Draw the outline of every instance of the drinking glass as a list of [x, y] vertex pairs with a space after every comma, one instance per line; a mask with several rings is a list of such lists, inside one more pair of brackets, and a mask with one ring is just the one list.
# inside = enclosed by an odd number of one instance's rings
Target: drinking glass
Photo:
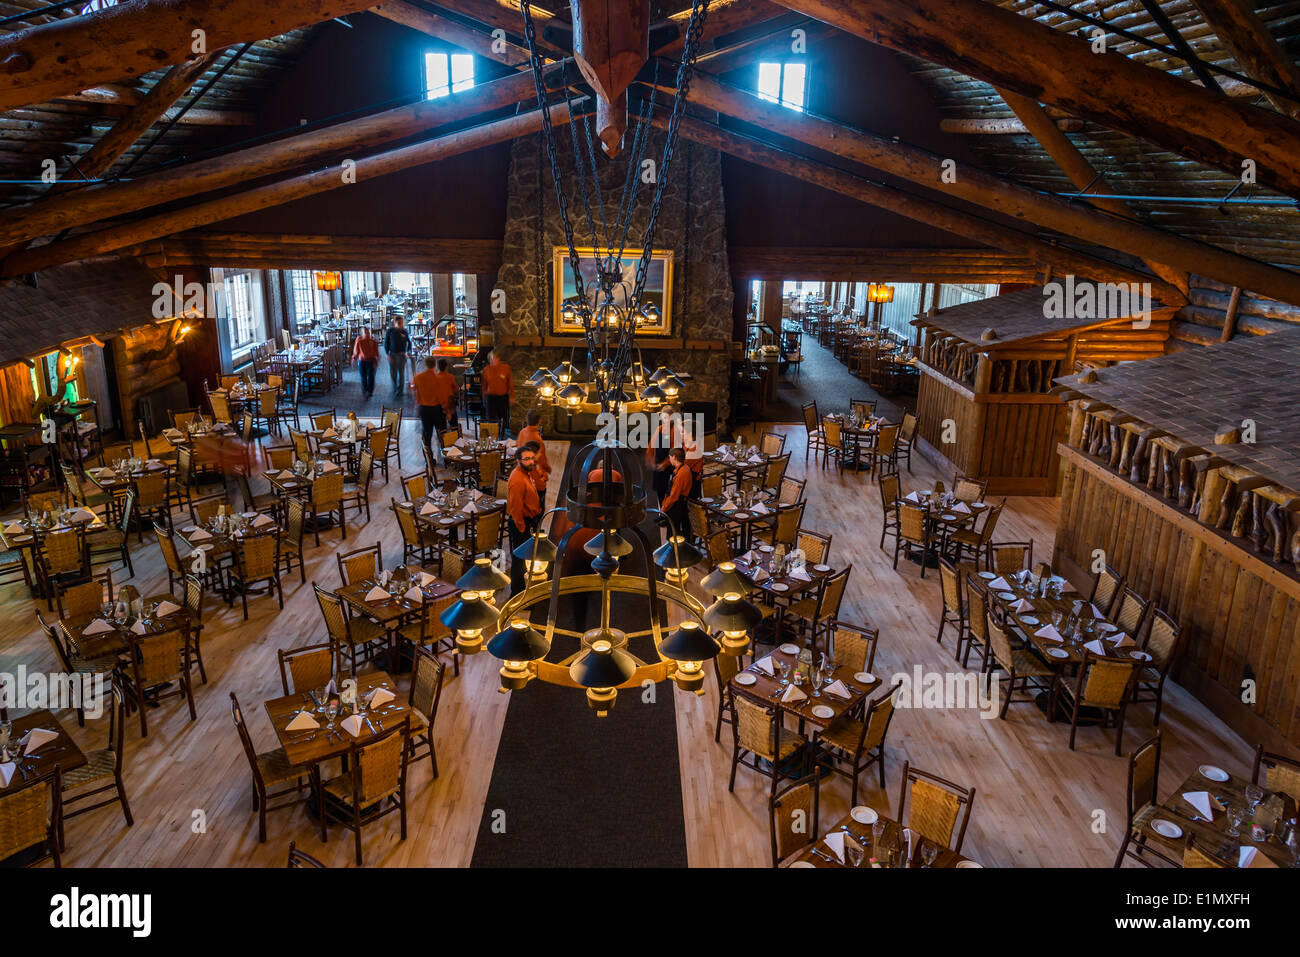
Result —
[[871, 826], [873, 846], [873, 855], [879, 859], [882, 857], [882, 842], [886, 826], [883, 819], [878, 818]]
[[920, 849], [924, 867], [931, 867], [938, 856], [940, 848], [934, 843], [926, 839], [922, 839], [921, 845]]
[[846, 840], [845, 847], [846, 857], [851, 867], [856, 868], [860, 867], [865, 857], [865, 851], [860, 844], [855, 841], [850, 843]]
[[9, 761], [9, 744], [12, 732], [12, 722], [8, 720], [0, 721], [0, 761]]
[[1234, 804], [1228, 804], [1224, 809], [1230, 826], [1225, 832], [1228, 836], [1235, 837], [1240, 836], [1240, 826], [1243, 822], [1244, 818], [1244, 813], [1243, 809]]
[[1246, 786], [1245, 791], [1246, 798], [1249, 805], [1249, 809], [1252, 814], [1258, 806], [1264, 800], [1265, 793], [1264, 789], [1258, 785], [1253, 783]]
[[812, 675], [813, 697], [820, 697], [823, 680], [823, 673], [820, 665], [816, 665], [813, 669]]

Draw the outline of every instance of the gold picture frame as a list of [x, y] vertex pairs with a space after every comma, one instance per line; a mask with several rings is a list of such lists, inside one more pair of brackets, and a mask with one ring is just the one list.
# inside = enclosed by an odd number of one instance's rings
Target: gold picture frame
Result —
[[[643, 295], [644, 300], [655, 304], [660, 313], [657, 323], [641, 325], [638, 330], [638, 336], [665, 338], [672, 335], [673, 325], [672, 303], [674, 254], [672, 250], [655, 249], [652, 254]], [[576, 296], [567, 247], [555, 246], [553, 250], [553, 286], [552, 335], [582, 335], [583, 329], [580, 322], [566, 322], [561, 315], [562, 302]], [[596, 252], [593, 248], [577, 248], [585, 287], [591, 300], [595, 287]], [[639, 259], [639, 255], [624, 255], [622, 262], [624, 273], [630, 286]]]

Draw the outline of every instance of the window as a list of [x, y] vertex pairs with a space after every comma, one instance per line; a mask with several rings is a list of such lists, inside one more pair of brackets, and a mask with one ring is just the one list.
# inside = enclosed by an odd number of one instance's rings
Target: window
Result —
[[288, 273], [290, 280], [290, 290], [293, 315], [298, 327], [309, 326], [317, 311], [315, 301], [315, 279], [312, 271], [302, 270], [295, 270]]
[[266, 337], [266, 324], [262, 301], [260, 277], [255, 273], [225, 271], [222, 287], [232, 360]]
[[806, 64], [800, 60], [788, 62], [760, 62], [759, 67], [757, 89], [760, 98], [783, 105], [792, 109], [803, 112], [806, 102]]
[[472, 54], [450, 54], [439, 52], [425, 52], [425, 99], [435, 99], [472, 88], [474, 84], [474, 58]]

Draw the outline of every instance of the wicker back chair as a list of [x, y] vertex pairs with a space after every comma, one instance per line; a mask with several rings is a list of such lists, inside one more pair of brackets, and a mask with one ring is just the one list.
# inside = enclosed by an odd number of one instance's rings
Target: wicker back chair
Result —
[[1180, 658], [1185, 641], [1185, 633], [1171, 617], [1162, 610], [1156, 609], [1152, 612], [1144, 648], [1152, 657], [1151, 665], [1139, 666], [1134, 685], [1132, 701], [1137, 702], [1150, 700], [1155, 702], [1153, 724], [1158, 726], [1161, 714], [1164, 684], [1170, 672]]
[[837, 620], [832, 623], [830, 631], [832, 656], [841, 666], [850, 668], [856, 672], [872, 672], [879, 636], [879, 629], [870, 629]]
[[136, 498], [136, 506], [141, 521], [146, 519], [171, 527], [171, 508], [170, 477], [165, 473], [158, 472], [145, 474], [135, 478], [132, 483]]
[[393, 408], [382, 406], [381, 411], [381, 420], [389, 435], [389, 440], [386, 452], [387, 458], [393, 460], [400, 471], [402, 467], [401, 452], [401, 426], [403, 419], [403, 411], [401, 407]]
[[391, 440], [391, 433], [387, 428], [370, 429], [367, 439], [368, 446], [366, 450], [370, 453], [373, 463], [383, 472], [385, 484], [389, 479], [389, 448]]
[[984, 480], [978, 480], [963, 476], [959, 476], [955, 479], [953, 493], [957, 500], [969, 504], [983, 501], [987, 491], [988, 482]]
[[54, 867], [61, 868], [61, 862], [58, 829], [62, 812], [61, 794], [63, 786], [61, 769], [56, 765], [52, 777], [35, 779], [0, 795], [0, 859], [5, 859], [32, 848], [41, 847], [40, 855], [26, 863], [30, 866], [52, 859]]
[[430, 648], [420, 647], [415, 650], [408, 701], [411, 711], [410, 753], [407, 758], [414, 760], [424, 756], [420, 748], [427, 748], [434, 779], [439, 775], [434, 738], [434, 727], [445, 675], [445, 666]]
[[[785, 476], [780, 480], [777, 505], [791, 505], [803, 501], [806, 484], [804, 480], [795, 479], [789, 476]], [[720, 475], [719, 478], [719, 492], [721, 487]]]
[[822, 564], [827, 563], [832, 535], [830, 534], [823, 535], [806, 530], [800, 529], [795, 543], [797, 548], [804, 553], [806, 561], [815, 564]]
[[401, 507], [394, 498], [390, 505], [396, 515], [403, 542], [403, 562], [409, 561], [413, 558], [422, 565], [437, 561], [444, 548], [447, 540], [431, 529], [422, 526], [417, 519], [414, 507]]
[[188, 638], [190, 643], [189, 653], [191, 666], [197, 666], [202, 684], [207, 682], [206, 671], [202, 656], [201, 641], [203, 626], [202, 620], [205, 589], [201, 578], [192, 574], [186, 574], [183, 580], [183, 607], [189, 618]]
[[369, 496], [371, 480], [373, 476], [374, 462], [372, 455], [367, 451], [360, 454], [358, 461], [358, 470], [354, 481], [345, 485], [343, 500], [343, 506], [355, 505], [358, 515], [364, 509], [367, 522], [371, 521]]
[[218, 515], [223, 507], [228, 513], [233, 509], [225, 493], [218, 493], [194, 499], [189, 503], [191, 522], [196, 525], [207, 525]]
[[803, 848], [815, 843], [819, 837], [819, 774], [812, 774], [794, 782], [779, 793], [774, 793], [769, 799], [769, 816], [772, 859], [772, 867], [779, 867], [781, 862]]
[[[1139, 662], [1128, 658], [1118, 659], [1099, 657], [1085, 650], [1083, 662], [1073, 683], [1060, 675], [1056, 679], [1053, 698], [1058, 699], [1062, 695], [1069, 699], [1071, 719], [1069, 746], [1073, 751], [1081, 708], [1100, 709], [1103, 713], [1103, 729], [1113, 717], [1117, 728], [1115, 752], [1117, 756], [1121, 753], [1122, 741], [1126, 710], [1130, 700]], [[1049, 713], [1055, 714], [1055, 700], [1049, 706]]]
[[893, 566], [896, 570], [900, 552], [905, 551], [910, 554], [913, 549], [919, 549], [921, 554], [921, 577], [924, 578], [931, 542], [925, 509], [902, 500], [897, 506], [898, 523], [893, 562]]
[[338, 646], [340, 661], [346, 652], [349, 658], [351, 674], [357, 674], [359, 661], [374, 657], [375, 653], [387, 644], [387, 634], [381, 626], [365, 618], [352, 618], [347, 614], [345, 602], [337, 595], [319, 587], [313, 581], [313, 587], [329, 636]]
[[1280, 792], [1290, 796], [1293, 800], [1300, 801], [1300, 761], [1280, 754], [1265, 751], [1261, 744], [1256, 748], [1251, 780], [1255, 784], [1260, 784], [1260, 771], [1264, 770], [1264, 785], [1270, 790]]
[[758, 445], [760, 451], [763, 455], [771, 457], [779, 456], [783, 454], [786, 439], [784, 435], [773, 432], [764, 432], [760, 438]]
[[248, 618], [247, 596], [253, 585], [264, 583], [277, 594], [279, 608], [283, 609], [283, 593], [280, 580], [280, 568], [281, 564], [278, 535], [273, 534], [248, 534], [239, 542], [234, 554], [235, 562], [227, 577], [227, 585], [240, 594], [244, 620]]
[[804, 737], [784, 727], [781, 718], [781, 713], [743, 695], [738, 695], [728, 686], [728, 696], [733, 734], [733, 755], [729, 786], [729, 791], [734, 791], [736, 768], [743, 763], [744, 754], [751, 755], [754, 761], [746, 766], [771, 777], [773, 794], [780, 778], [787, 775], [785, 769], [795, 763], [795, 757], [803, 758], [808, 742]]
[[[228, 394], [217, 392], [208, 392], [208, 401], [213, 415], [214, 421], [227, 424], [232, 424], [232, 414]], [[250, 416], [251, 413], [244, 413]]]
[[918, 419], [914, 413], [906, 412], [903, 417], [896, 443], [896, 459], [905, 459], [910, 474], [911, 472], [911, 455], [915, 438]]
[[718, 699], [715, 733], [715, 742], [720, 742], [721, 727], [724, 722], [730, 723], [731, 715], [728, 706], [728, 697], [727, 690], [729, 682], [741, 671], [744, 666], [743, 656], [723, 653], [715, 656], [713, 660], [715, 678], [717, 683]]
[[942, 636], [947, 625], [951, 624], [956, 628], [957, 634], [954, 660], [961, 660], [963, 643], [967, 629], [967, 615], [968, 611], [958, 569], [947, 558], [940, 556], [939, 561], [939, 568], [941, 579], [941, 615], [936, 638], [937, 643], [942, 643]]
[[816, 454], [824, 452], [825, 448], [825, 434], [822, 427], [822, 421], [815, 402], [806, 404], [801, 407], [806, 432], [805, 453], [805, 464], [807, 464], [809, 453], [814, 453], [814, 461]]
[[1151, 604], [1131, 588], [1125, 586], [1122, 590], [1118, 606], [1113, 612], [1113, 621], [1130, 637], [1136, 640], [1139, 636]]
[[381, 543], [376, 543], [335, 556], [339, 569], [341, 584], [345, 586], [361, 581], [377, 578], [383, 572], [383, 560]]
[[1033, 541], [1019, 542], [991, 543], [987, 555], [987, 570], [1002, 576], [1008, 575], [1032, 568], [1033, 564]]
[[818, 734], [814, 753], [819, 747], [831, 755], [833, 771], [851, 779], [851, 804], [857, 804], [860, 775], [873, 764], [877, 764], [880, 786], [885, 789], [885, 741], [897, 702], [897, 692], [901, 685], [900, 680], [872, 701], [861, 720], [851, 715], [840, 719]]
[[424, 472], [413, 475], [400, 477], [400, 481], [407, 501], [415, 501], [425, 497], [428, 493], [428, 477]]
[[824, 470], [828, 461], [833, 458], [836, 462], [838, 470], [842, 471], [844, 463], [844, 446], [841, 426], [838, 420], [827, 418], [822, 421], [823, 443], [823, 456], [822, 465]]
[[[60, 846], [64, 846], [63, 825], [66, 820], [114, 803], [120, 803], [127, 826], [134, 825], [123, 781], [124, 749], [124, 732], [126, 720], [125, 695], [119, 683], [114, 682], [109, 705], [109, 724], [106, 748], [89, 751], [85, 754], [86, 764], [65, 773], [62, 779], [62, 812], [59, 817], [58, 829]], [[82, 803], [106, 792], [111, 794], [91, 804]]]
[[104, 573], [89, 581], [56, 588], [56, 600], [60, 619], [80, 618], [99, 614], [105, 601], [111, 601], [113, 597], [111, 571], [106, 569]]
[[1098, 573], [1088, 600], [1104, 615], [1109, 614], [1110, 610], [1121, 590], [1124, 580], [1123, 576], [1108, 565], [1104, 565]]
[[[268, 752], [258, 753], [255, 748], [235, 693], [230, 692], [232, 718], [250, 767], [255, 798], [254, 804], [259, 820], [259, 842], [266, 842], [266, 817], [268, 812], [295, 806], [304, 800], [302, 770], [290, 764], [282, 747]], [[273, 803], [284, 797], [291, 798], [283, 803]], [[278, 785], [285, 785], [277, 790], [268, 790]]]
[[296, 457], [306, 462], [315, 455], [316, 450], [310, 436], [304, 432], [291, 428], [288, 431], [291, 444], [294, 450]]
[[[155, 635], [139, 637], [131, 636], [129, 655], [131, 664], [130, 679], [126, 685], [128, 702], [140, 713], [141, 737], [147, 737], [147, 713], [150, 709], [150, 703], [169, 697], [183, 696], [187, 702], [191, 722], [196, 719], [190, 674], [188, 623]], [[164, 691], [166, 685], [172, 685], [172, 690]]]
[[775, 523], [768, 534], [767, 539], [772, 544], [783, 544], [790, 548], [795, 547], [805, 508], [805, 502], [778, 509]]
[[[400, 814], [400, 832], [402, 841], [406, 839], [406, 782], [409, 753], [410, 717], [363, 743], [353, 742], [349, 748], [348, 771], [323, 783], [324, 798], [336, 807], [336, 821], [354, 833], [356, 865], [363, 865], [361, 827], [396, 811]], [[322, 841], [325, 839], [326, 816], [321, 816]]]
[[901, 498], [900, 480], [897, 472], [879, 474], [878, 484], [881, 499], [882, 515], [882, 522], [880, 546], [884, 550], [886, 534], [898, 535], [899, 523], [899, 502]]
[[84, 526], [79, 525], [68, 528], [48, 531], [40, 540], [35, 563], [36, 576], [47, 598], [47, 607], [53, 611], [55, 594], [58, 587], [85, 581], [91, 577], [91, 571]]
[[986, 590], [977, 575], [968, 571], [964, 577], [965, 598], [967, 614], [967, 631], [962, 661], [963, 667], [967, 667], [972, 649], [981, 648], [982, 660], [978, 671], [982, 674], [987, 671], [990, 653], [987, 624]]
[[[905, 761], [897, 820], [930, 841], [960, 853], [976, 793], [975, 787], [964, 788], [933, 773], [920, 770]], [[911, 801], [910, 816], [908, 812], [909, 793]]]
[[691, 536], [697, 542], [707, 542], [712, 532], [707, 508], [697, 500], [689, 499], [687, 503], [687, 512]]
[[897, 473], [898, 438], [900, 427], [896, 424], [882, 424], [877, 432], [876, 443], [871, 455], [872, 468], [882, 468], [885, 473]]
[[733, 557], [731, 548], [730, 533], [725, 529], [718, 529], [705, 536], [705, 549], [708, 564], [715, 566], [720, 563], [729, 560]]
[[498, 449], [479, 454], [477, 459], [478, 473], [477, 483], [479, 488], [486, 492], [494, 491], [495, 482], [501, 470], [502, 458], [502, 452]]
[[295, 449], [291, 446], [267, 446], [263, 449], [268, 469], [280, 471], [291, 469], [296, 457]]
[[339, 647], [332, 637], [325, 642], [288, 649], [277, 649], [277, 657], [284, 696], [325, 687], [334, 676]]
[[308, 416], [312, 429], [320, 431], [324, 431], [333, 427], [338, 409], [330, 409], [320, 412], [312, 413]]
[[828, 636], [832, 622], [838, 618], [839, 609], [846, 591], [848, 578], [854, 566], [850, 565], [825, 579], [818, 594], [793, 603], [786, 610], [786, 619], [798, 629], [807, 633], [815, 652], [818, 639], [823, 636]]
[[154, 530], [157, 542], [163, 555], [168, 575], [168, 588], [170, 592], [176, 583], [182, 582], [188, 570], [183, 563], [171, 532], [166, 526], [154, 524]]
[[[984, 601], [985, 629], [987, 633], [987, 647], [995, 664], [1007, 673], [1008, 678], [1003, 689], [1003, 699], [999, 716], [1003, 720], [1017, 690], [1029, 692], [1046, 689], [1055, 672], [1028, 649], [1013, 648], [1006, 629], [987, 609], [987, 601]], [[1032, 694], [1021, 702], [1031, 702], [1036, 699]]]
[[317, 476], [312, 482], [308, 512], [317, 547], [320, 543], [320, 527], [322, 518], [333, 516], [337, 511], [341, 539], [346, 541], [346, 519], [343, 498], [344, 475], [341, 470]]
[[1148, 857], [1153, 856], [1168, 863], [1176, 863], [1148, 845], [1142, 832], [1145, 825], [1154, 817], [1158, 807], [1158, 781], [1162, 748], [1161, 732], [1157, 730], [1154, 736], [1143, 743], [1129, 755], [1126, 797], [1126, 825], [1125, 834], [1115, 860], [1114, 867], [1121, 867], [1126, 855], [1148, 867], [1152, 866]]

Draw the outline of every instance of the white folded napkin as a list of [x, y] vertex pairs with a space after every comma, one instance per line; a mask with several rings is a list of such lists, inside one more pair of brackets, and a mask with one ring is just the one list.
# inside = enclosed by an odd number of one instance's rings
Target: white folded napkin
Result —
[[117, 476], [115, 472], [110, 468], [104, 468], [98, 472], [97, 478], [101, 480], [115, 480]]
[[757, 660], [754, 664], [755, 669], [759, 670], [769, 676], [774, 676], [775, 672], [772, 660], [770, 656], [765, 656], [764, 658]]
[[755, 456], [750, 457], [749, 462], [751, 464], [762, 464], [764, 460], [759, 456], [755, 455]]
[[274, 520], [265, 514], [260, 514], [252, 520], [252, 526], [259, 528], [274, 524]]
[[0, 786], [7, 787], [16, 772], [16, 764], [12, 762], [0, 764]]
[[41, 746], [58, 738], [57, 732], [40, 728], [33, 728], [29, 733], [27, 737], [27, 742], [23, 752], [26, 757], [34, 754]]
[[375, 586], [366, 594], [364, 600], [368, 602], [374, 602], [387, 600], [390, 596], [385, 589]]
[[424, 597], [419, 587], [413, 586], [403, 595], [406, 600], [418, 603], [423, 603]]
[[781, 701], [787, 703], [802, 701], [807, 699], [807, 695], [794, 685], [790, 684], [781, 697]]
[[331, 462], [325, 462], [321, 474], [331, 474], [340, 471], [340, 467], [338, 464]]
[[108, 633], [114, 631], [114, 627], [102, 619], [95, 619], [82, 632], [83, 636], [91, 636], [99, 634]]
[[920, 499], [915, 491], [912, 491], [905, 496], [905, 500], [909, 502], [915, 503], [919, 503]]
[[298, 731], [315, 729], [320, 726], [318, 721], [305, 711], [300, 711], [286, 726], [286, 730], [291, 731]]
[[736, 506], [729, 493], [721, 506], [724, 510], [731, 510], [737, 507]]
[[130, 627], [130, 632], [135, 635], [140, 636], [146, 635], [147, 631], [142, 621], [136, 620]]
[[467, 445], [467, 440], [463, 437], [459, 437], [456, 441], [453, 446], [459, 449], [464, 449]]
[[335, 680], [331, 679], [327, 684], [325, 691], [325, 696], [328, 697], [337, 694], [337, 688]]
[[761, 568], [756, 568], [751, 577], [754, 582], [759, 583], [765, 581], [771, 577], [768, 571], [760, 567]]
[[824, 840], [826, 844], [836, 856], [838, 860], [841, 864], [845, 863], [845, 832], [836, 830], [829, 833]]
[[1034, 633], [1036, 637], [1039, 637], [1048, 640], [1057, 642], [1064, 641], [1058, 630], [1052, 624], [1047, 624]]
[[451, 446], [444, 449], [444, 456], [451, 458], [458, 458], [461, 456], [461, 452], [456, 446]]
[[331, 427], [324, 430], [321, 437], [328, 439], [337, 437], [338, 433], [334, 428]]
[[1249, 846], [1241, 846], [1239, 849], [1239, 860], [1238, 867], [1243, 868], [1250, 867], [1258, 852], [1256, 847]]
[[837, 679], [825, 689], [827, 693], [836, 695], [847, 700], [851, 697], [851, 693], [841, 680]]
[[5, 525], [3, 531], [5, 535], [16, 535], [23, 534], [24, 530], [22, 526], [16, 523], [10, 523]]
[[754, 551], [751, 549], [744, 554], [739, 560], [748, 564], [754, 564], [757, 560]]
[[1019, 599], [1013, 606], [1013, 610], [1018, 613], [1024, 613], [1033, 611], [1034, 607], [1027, 599]]
[[93, 513], [83, 508], [78, 507], [71, 510], [71, 517], [73, 521], [84, 520], [91, 520], [95, 517]]
[[1103, 619], [1106, 617], [1101, 610], [1094, 604], [1090, 604], [1088, 606], [1092, 614], [1095, 619]]
[[1094, 654], [1104, 656], [1106, 653], [1105, 649], [1099, 639], [1094, 639], [1084, 644], [1084, 648]]
[[420, 583], [422, 587], [434, 584], [437, 580], [436, 576], [433, 575], [426, 572], [420, 572]]
[[959, 514], [970, 514], [971, 510], [967, 504], [963, 502], [958, 502], [953, 506], [952, 511]]
[[169, 428], [164, 430], [165, 435], [170, 438], [181, 438], [182, 434], [179, 429]]
[[770, 513], [770, 509], [765, 505], [761, 503], [757, 503], [751, 510], [751, 512], [756, 515], [765, 515]]
[[1115, 642], [1115, 647], [1118, 649], [1126, 649], [1135, 646], [1136, 642], [1131, 637], [1126, 634], [1121, 633], [1121, 637]]
[[802, 568], [794, 568], [791, 572], [789, 577], [796, 580], [807, 582], [811, 582], [811, 576]]
[[145, 467], [154, 468], [161, 467], [162, 464], [160, 460], [155, 458], [151, 458], [146, 460]]
[[367, 705], [372, 708], [379, 707], [394, 700], [395, 696], [388, 688], [379, 687], [372, 690], [369, 695], [367, 701]]
[[989, 587], [994, 590], [1006, 591], [1010, 590], [1011, 587], [1004, 577], [999, 576], [990, 583]]
[[168, 616], [180, 611], [182, 607], [168, 600], [164, 600], [157, 605], [156, 613], [160, 616]]
[[426, 502], [420, 510], [419, 514], [423, 516], [434, 515], [437, 511], [436, 507], [430, 502]]
[[346, 718], [341, 723], [343, 728], [354, 737], [360, 737], [362, 734], [362, 719], [360, 715], [353, 714]]
[[200, 528], [189, 535], [191, 541], [205, 541], [211, 539], [212, 535], [204, 529]]
[[730, 463], [736, 461], [729, 451], [721, 456], [720, 461], [726, 463]]
[[462, 510], [465, 514], [474, 514], [482, 510], [473, 501], [469, 501], [465, 505]]
[[1184, 792], [1182, 797], [1198, 811], [1200, 815], [1208, 821], [1213, 821], [1213, 803], [1210, 795], [1207, 791]]

